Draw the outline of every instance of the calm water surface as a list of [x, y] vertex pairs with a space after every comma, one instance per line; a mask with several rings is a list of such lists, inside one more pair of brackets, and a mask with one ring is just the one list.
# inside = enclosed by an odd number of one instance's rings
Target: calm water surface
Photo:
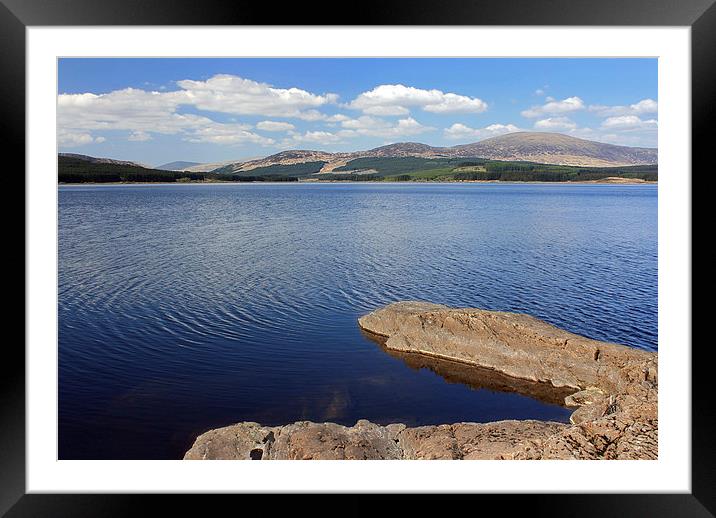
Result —
[[417, 299], [459, 306], [526, 312], [576, 333], [650, 350], [657, 349], [657, 187], [651, 185], [399, 184], [226, 184], [218, 185], [172, 185], [62, 186], [59, 191], [59, 458], [180, 458], [199, 432], [247, 419], [274, 426], [299, 420], [328, 421], [351, 425], [361, 417], [379, 423], [401, 422], [411, 425], [513, 418], [568, 419], [569, 411], [548, 401], [496, 389], [490, 382], [469, 383], [440, 366], [388, 354], [358, 330], [357, 317], [391, 301]]

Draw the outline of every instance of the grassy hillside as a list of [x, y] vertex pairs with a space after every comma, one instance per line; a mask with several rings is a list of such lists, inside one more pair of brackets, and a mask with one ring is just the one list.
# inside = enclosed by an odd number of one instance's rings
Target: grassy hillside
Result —
[[336, 168], [335, 171], [355, 171], [372, 169], [376, 170], [378, 176], [388, 176], [414, 173], [418, 171], [430, 170], [440, 168], [455, 167], [466, 160], [462, 158], [442, 158], [432, 159], [417, 157], [368, 157], [351, 160], [346, 165]]
[[592, 181], [612, 177], [643, 180], [648, 181], [658, 181], [658, 169], [657, 165], [641, 166], [607, 167], [583, 167], [539, 164], [524, 162], [491, 162], [484, 163], [484, 171], [455, 170], [452, 175], [455, 180], [525, 181], [561, 182], [566, 181]]
[[[585, 167], [554, 165], [525, 162], [496, 161], [477, 158], [461, 159], [430, 159], [407, 157], [398, 158], [364, 158], [353, 160], [335, 171], [348, 171], [374, 168], [377, 172], [362, 180], [415, 181], [465, 181], [470, 180], [499, 181], [585, 181], [598, 180], [610, 177], [617, 177], [650, 181], [656, 181], [658, 177], [658, 167], [654, 165], [626, 166], [622, 167]], [[331, 175], [330, 179], [340, 180], [352, 175]]]
[[175, 161], [168, 163], [164, 164], [155, 167], [155, 169], [162, 170], [176, 171], [180, 171], [184, 169], [195, 166], [201, 165], [203, 164], [197, 162], [179, 161]]
[[246, 171], [233, 172], [232, 166], [226, 166], [212, 171], [212, 173], [219, 174], [230, 174], [240, 176], [249, 176], [272, 177], [278, 176], [291, 177], [302, 177], [311, 175], [320, 171], [323, 166], [326, 162], [322, 161], [317, 161], [313, 162], [308, 162], [284, 165], [279, 164], [251, 169]]

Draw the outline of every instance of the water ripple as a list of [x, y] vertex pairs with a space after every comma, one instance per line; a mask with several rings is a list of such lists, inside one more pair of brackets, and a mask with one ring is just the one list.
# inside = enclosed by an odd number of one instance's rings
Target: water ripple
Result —
[[[381, 351], [359, 334], [355, 321], [359, 315], [395, 300], [420, 299], [453, 305], [526, 312], [580, 334], [650, 350], [657, 350], [657, 198], [654, 186], [392, 185], [324, 185], [128, 186], [59, 189], [59, 284], [61, 451], [75, 457], [176, 456], [195, 431], [245, 419], [279, 424], [297, 419], [330, 419], [350, 424], [360, 417], [386, 422], [400, 418], [413, 424], [518, 417], [564, 418], [564, 411], [514, 394], [504, 395], [443, 382], [432, 372], [412, 369]], [[89, 438], [109, 433], [117, 443]]]

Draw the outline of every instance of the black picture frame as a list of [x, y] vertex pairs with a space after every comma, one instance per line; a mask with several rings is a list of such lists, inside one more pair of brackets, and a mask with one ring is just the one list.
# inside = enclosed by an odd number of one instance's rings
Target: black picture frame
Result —
[[[526, 0], [444, 1], [437, 3], [415, 0], [409, 3], [392, 0], [362, 1], [359, 8], [350, 6], [350, 25], [533, 25], [620, 26], [691, 26], [692, 92], [692, 169], [705, 172], [709, 151], [708, 140], [716, 108], [716, 0], [552, 0], [540, 2]], [[282, 4], [280, 8], [266, 2], [221, 2], [213, 0], [0, 0], [0, 121], [5, 149], [19, 159], [14, 174], [24, 169], [25, 129], [25, 31], [28, 26], [105, 25], [343, 25], [347, 21], [336, 5], [322, 0], [308, 4]], [[692, 490], [691, 494], [597, 495], [513, 495], [509, 497], [511, 510], [523, 507], [525, 512], [555, 516], [714, 516], [716, 512], [716, 463], [714, 459], [714, 407], [711, 388], [707, 386], [711, 365], [708, 359], [710, 342], [692, 345]], [[144, 510], [148, 497], [133, 495], [51, 495], [25, 494], [25, 353], [18, 340], [7, 340], [3, 352], [0, 400], [0, 516], [123, 516]], [[353, 495], [351, 504], [343, 503], [340, 508], [351, 513], [370, 512], [370, 498]], [[17, 221], [17, 209], [6, 205], [4, 210], [7, 223]], [[185, 512], [193, 509], [182, 496], [180, 504]], [[27, 260], [24, 254], [15, 254], [18, 262]], [[698, 191], [692, 189], [693, 195], [703, 191], [700, 177]], [[196, 505], [206, 513], [204, 504]], [[483, 496], [492, 500], [500, 496]]]

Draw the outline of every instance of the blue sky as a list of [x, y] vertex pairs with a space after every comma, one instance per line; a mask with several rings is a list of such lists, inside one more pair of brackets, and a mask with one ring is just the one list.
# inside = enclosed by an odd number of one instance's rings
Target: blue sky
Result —
[[154, 166], [176, 160], [212, 162], [267, 155], [284, 149], [319, 149], [329, 151], [363, 150], [393, 142], [414, 141], [440, 146], [468, 143], [514, 131], [552, 131], [614, 144], [657, 147], [657, 59], [538, 59], [477, 58], [473, 59], [294, 59], [204, 59], [93, 59], [67, 58], [59, 60], [58, 89], [58, 141], [60, 151], [131, 160]]

